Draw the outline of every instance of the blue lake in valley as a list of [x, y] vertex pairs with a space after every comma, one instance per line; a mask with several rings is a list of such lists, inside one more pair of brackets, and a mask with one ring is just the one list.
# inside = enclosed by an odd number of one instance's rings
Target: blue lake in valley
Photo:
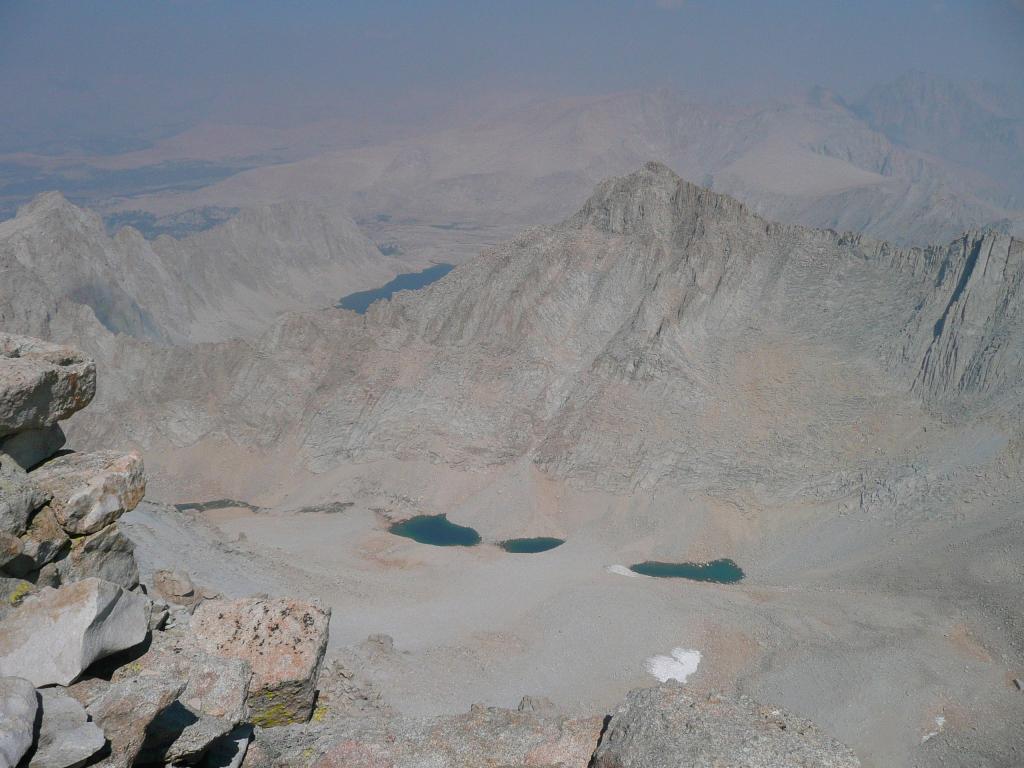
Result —
[[340, 308], [352, 310], [360, 314], [365, 313], [371, 304], [382, 299], [388, 299], [396, 292], [406, 290], [418, 290], [442, 278], [453, 269], [454, 265], [444, 263], [432, 266], [419, 272], [399, 274], [393, 279], [379, 288], [352, 293], [340, 299], [336, 306]]
[[549, 537], [533, 537], [531, 538], [523, 538], [511, 539], [499, 542], [498, 545], [507, 552], [519, 554], [531, 554], [543, 552], [553, 549], [565, 543], [564, 539]]
[[744, 571], [731, 559], [719, 559], [705, 563], [683, 562], [676, 563], [653, 561], [647, 561], [630, 566], [630, 570], [641, 575], [663, 578], [681, 578], [699, 581], [722, 583], [736, 583], [744, 578]]
[[450, 522], [444, 514], [438, 515], [418, 515], [407, 520], [394, 523], [387, 529], [393, 534], [409, 538], [420, 543], [438, 546], [475, 546], [481, 542], [481, 538], [475, 529]]

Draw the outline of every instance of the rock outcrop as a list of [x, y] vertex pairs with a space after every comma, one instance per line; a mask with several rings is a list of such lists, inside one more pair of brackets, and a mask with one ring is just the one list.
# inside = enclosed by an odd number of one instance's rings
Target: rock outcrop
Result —
[[145, 494], [145, 478], [142, 460], [136, 453], [122, 454], [110, 450], [93, 453], [73, 453], [57, 457], [45, 463], [32, 473], [32, 482], [51, 497], [50, 507], [59, 523], [70, 535], [94, 534], [137, 505]]
[[774, 707], [767, 707], [746, 698], [728, 699], [717, 695], [698, 697], [688, 692], [683, 686], [669, 683], [653, 688], [632, 691], [618, 711], [613, 714], [593, 758], [592, 768], [674, 768], [725, 765], [741, 768], [857, 768], [860, 764], [851, 751], [819, 730], [814, 724]]
[[192, 617], [191, 628], [198, 645], [209, 653], [242, 660], [252, 668], [252, 676], [247, 701], [253, 723], [267, 727], [308, 720], [312, 713], [316, 694], [316, 682], [327, 646], [330, 611], [313, 604], [290, 600], [245, 599], [234, 601], [209, 601], [199, 606]]
[[51, 191], [22, 207], [15, 218], [0, 223], [0, 325], [23, 333], [46, 336], [59, 327], [74, 326], [76, 333], [121, 334], [166, 343], [217, 340], [261, 331], [280, 313], [312, 306], [330, 306], [349, 292], [375, 287], [407, 269], [409, 261], [383, 255], [343, 211], [304, 204], [280, 204], [245, 210], [221, 225], [185, 238], [161, 237], [148, 241], [133, 227], [125, 227], [110, 237], [99, 215], [71, 203], [59, 193]]
[[20, 677], [3, 677], [0, 672], [0, 765], [10, 768], [16, 766], [32, 745], [38, 709], [37, 696], [34, 686], [30, 681]]
[[[106, 451], [50, 456], [63, 442], [46, 438], [47, 420], [63, 417], [88, 400], [68, 385], [39, 388], [38, 360], [30, 365], [0, 366], [0, 386], [10, 407], [9, 426], [22, 430], [8, 436], [0, 472], [0, 765], [14, 766], [25, 757], [32, 768], [75, 768], [105, 749], [101, 765], [120, 768], [136, 765], [196, 765], [213, 749], [213, 760], [239, 766], [252, 734], [251, 722], [273, 725], [309, 720], [315, 699], [318, 675], [326, 647], [329, 613], [311, 605], [281, 600], [214, 601], [214, 591], [195, 587], [186, 573], [157, 574], [155, 591], [167, 594], [174, 604], [174, 630], [160, 631], [168, 620], [168, 605], [153, 603], [140, 583], [132, 542], [118, 529], [117, 519], [138, 504], [145, 492], [144, 468], [138, 455]], [[20, 350], [36, 349], [33, 340], [18, 340]], [[200, 605], [193, 633], [187, 618]], [[61, 351], [62, 359], [81, 361], [74, 353]], [[92, 365], [76, 361], [94, 378]]]
[[6, 617], [0, 626], [0, 675], [23, 675], [39, 686], [56, 684], [66, 686], [75, 681], [95, 661], [111, 654], [137, 646], [145, 640], [148, 634], [149, 602], [145, 597], [128, 591], [117, 585], [90, 578], [54, 589], [47, 587], [28, 598]]
[[91, 720], [84, 707], [61, 688], [44, 688], [39, 691], [42, 713], [38, 736], [26, 768], [76, 768], [83, 765], [106, 745], [106, 738], [99, 726]]
[[0, 333], [0, 363], [3, 367], [3, 374], [0, 378], [0, 438], [28, 430], [37, 430], [46, 428], [88, 405], [95, 395], [96, 387], [95, 364], [70, 348], [26, 337]]

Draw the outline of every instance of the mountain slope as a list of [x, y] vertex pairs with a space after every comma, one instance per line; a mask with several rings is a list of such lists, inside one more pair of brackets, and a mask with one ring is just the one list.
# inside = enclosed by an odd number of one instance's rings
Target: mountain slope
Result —
[[[550, 473], [615, 490], [689, 481], [735, 484], [739, 478], [770, 477], [781, 487], [798, 477], [871, 461], [871, 446], [856, 447], [865, 422], [876, 423], [877, 439], [900, 445], [906, 419], [927, 418], [928, 409], [950, 414], [1015, 408], [1020, 398], [1022, 244], [1006, 236], [977, 233], [943, 247], [904, 250], [856, 236], [768, 223], [732, 199], [683, 182], [664, 166], [650, 165], [640, 172], [602, 184], [580, 212], [560, 226], [536, 229], [452, 272], [433, 286], [374, 305], [363, 318], [340, 310], [287, 316], [248, 348], [198, 348], [195, 363], [174, 362], [171, 367], [227, 367], [190, 384], [173, 379], [173, 392], [165, 389], [159, 365], [146, 367], [147, 380], [127, 387], [147, 407], [175, 402], [175, 427], [159, 436], [150, 417], [137, 433], [156, 443], [182, 444], [214, 433], [259, 450], [283, 442], [293, 447], [292, 461], [316, 472], [372, 457], [428, 458], [455, 466], [489, 466], [527, 457]], [[117, 410], [140, 407], [127, 400]]]
[[58, 305], [71, 304], [89, 307], [103, 326], [113, 332], [172, 343], [221, 339], [260, 331], [283, 311], [330, 305], [347, 292], [372, 287], [390, 278], [403, 267], [396, 259], [383, 256], [350, 219], [338, 213], [300, 204], [284, 204], [243, 211], [220, 226], [179, 240], [164, 235], [150, 242], [128, 226], [109, 238], [98, 215], [69, 203], [58, 193], [47, 193], [21, 209], [17, 217], [0, 223], [0, 266], [14, 278], [4, 282], [10, 292], [0, 304], [5, 324], [22, 312], [18, 329], [26, 333], [48, 334], [48, 323]]

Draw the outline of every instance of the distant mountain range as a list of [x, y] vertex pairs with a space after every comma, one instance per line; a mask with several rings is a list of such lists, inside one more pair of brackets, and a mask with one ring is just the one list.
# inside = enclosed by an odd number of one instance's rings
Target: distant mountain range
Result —
[[[667, 91], [623, 93], [585, 98], [522, 100], [420, 131], [382, 131], [378, 140], [361, 133], [356, 143], [341, 124], [289, 132], [210, 126], [122, 156], [87, 158], [0, 157], [10, 180], [0, 195], [11, 206], [21, 189], [68, 185], [75, 197], [118, 221], [149, 216], [172, 227], [191, 220], [201, 227], [215, 222], [207, 213], [301, 201], [346, 211], [377, 242], [396, 242], [404, 251], [425, 260], [460, 262], [527, 226], [557, 222], [601, 179], [628, 171], [651, 159], [661, 161], [697, 182], [737, 197], [762, 215], [789, 222], [865, 233], [903, 244], [941, 242], [971, 228], [990, 227], [1020, 234], [1024, 219], [1024, 110], [1007, 96], [914, 72], [850, 102], [817, 87], [802, 102], [728, 106], [697, 102]], [[32, 185], [18, 185], [19, 174], [32, 176]]]

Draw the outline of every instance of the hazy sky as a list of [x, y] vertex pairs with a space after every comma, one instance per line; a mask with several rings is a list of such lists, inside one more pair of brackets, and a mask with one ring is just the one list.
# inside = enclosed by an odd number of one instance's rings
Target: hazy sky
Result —
[[359, 2], [351, 0], [223, 1], [213, 0], [95, 1], [0, 0], [0, 134], [1, 150], [42, 140], [153, 134], [207, 119], [281, 123], [385, 111], [398, 116], [420, 114], [430, 106], [479, 94], [517, 91], [570, 94], [668, 86], [705, 97], [745, 100], [782, 95], [819, 82], [852, 97], [870, 84], [915, 68], [964, 80], [1019, 81], [1024, 73], [1024, 0], [875, 2], [692, 0], [465, 2]]

